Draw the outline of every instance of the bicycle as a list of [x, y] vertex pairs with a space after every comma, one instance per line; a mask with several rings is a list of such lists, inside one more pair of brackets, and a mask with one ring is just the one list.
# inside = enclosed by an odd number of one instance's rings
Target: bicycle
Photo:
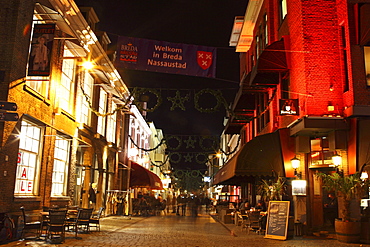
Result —
[[0, 213], [0, 243], [2, 243], [12, 239], [13, 238], [13, 234], [15, 229], [15, 225], [13, 219], [11, 219], [7, 213]]

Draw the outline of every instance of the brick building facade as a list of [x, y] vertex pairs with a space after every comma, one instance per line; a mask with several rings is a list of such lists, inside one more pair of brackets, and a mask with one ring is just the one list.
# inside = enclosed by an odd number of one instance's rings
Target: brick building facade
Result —
[[[345, 174], [352, 174], [368, 165], [370, 155], [368, 151], [370, 122], [370, 89], [366, 78], [369, 73], [369, 19], [370, 1], [301, 1], [250, 1], [244, 17], [236, 17], [230, 42], [240, 54], [241, 60], [240, 89], [234, 102], [223, 136], [224, 140], [236, 140], [233, 135], [240, 135], [242, 140], [239, 151], [235, 153], [214, 177], [214, 184], [242, 186], [241, 196], [255, 201], [256, 194], [255, 187], [260, 179], [277, 177], [276, 171], [290, 183], [296, 177], [290, 161], [294, 156], [300, 160], [300, 167], [295, 171], [302, 174], [302, 179], [307, 181], [307, 195], [300, 197], [293, 197], [289, 200], [295, 200], [295, 217], [312, 229], [324, 225], [323, 204], [327, 193], [315, 177], [315, 172], [332, 172], [338, 169]], [[342, 160], [339, 166], [333, 162], [333, 157], [341, 155]], [[225, 150], [236, 143], [226, 143]], [[275, 134], [276, 138], [269, 138], [268, 143], [263, 140]], [[281, 150], [274, 153], [274, 149]]]
[[[0, 170], [2, 187], [0, 185], [0, 213], [20, 214], [19, 207], [24, 206], [27, 211], [40, 210], [47, 207], [72, 205], [80, 207], [106, 207], [107, 198], [113, 193], [126, 192], [119, 196], [124, 199], [130, 189], [129, 176], [129, 162], [128, 148], [134, 145], [130, 142], [146, 143], [145, 149], [150, 148], [151, 130], [139, 111], [131, 112], [136, 106], [131, 106], [130, 93], [107, 54], [106, 49], [110, 41], [108, 35], [94, 28], [99, 20], [92, 8], [86, 7], [78, 7], [73, 0], [63, 1], [56, 0], [34, 1], [1, 1], [0, 26], [0, 102], [16, 102], [17, 108], [16, 112], [1, 111], [2, 116], [12, 113], [17, 113], [19, 118], [0, 121]], [[136, 161], [149, 154], [142, 151], [131, 158]], [[131, 126], [135, 126], [135, 134], [129, 140]], [[96, 200], [92, 201], [89, 191], [96, 193]], [[93, 67], [89, 68], [84, 66], [84, 62], [92, 62]], [[129, 208], [125, 208], [123, 213], [129, 213]]]

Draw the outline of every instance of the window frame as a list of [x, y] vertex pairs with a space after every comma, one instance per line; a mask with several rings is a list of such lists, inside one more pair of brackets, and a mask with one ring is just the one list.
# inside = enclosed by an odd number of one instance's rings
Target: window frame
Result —
[[97, 126], [97, 133], [102, 134], [100, 135], [104, 136], [106, 135], [105, 133], [107, 130], [107, 125], [106, 121], [107, 117], [105, 115], [107, 111], [106, 109], [107, 109], [108, 94], [104, 89], [100, 87], [99, 94], [99, 99], [98, 112], [103, 115], [99, 115], [98, 117]]
[[[41, 164], [42, 152], [44, 133], [45, 129], [41, 126], [39, 126], [35, 123], [26, 120], [22, 120], [19, 138], [20, 138], [19, 143], [18, 156], [16, 172], [14, 192], [14, 196], [38, 196], [39, 194], [40, 173], [41, 169]], [[22, 186], [26, 183], [28, 188], [32, 182], [32, 189], [29, 189], [28, 192], [22, 192], [24, 187]], [[28, 160], [25, 164], [24, 162], [27, 158]], [[31, 175], [31, 178], [27, 177]]]
[[370, 46], [364, 46], [364, 55], [365, 71], [366, 85], [369, 89], [370, 87]]
[[[53, 170], [52, 181], [51, 192], [51, 196], [57, 197], [58, 196], [66, 196], [67, 194], [68, 176], [69, 168], [70, 148], [71, 144], [69, 140], [60, 135], [57, 135], [55, 141], [54, 153]], [[63, 177], [59, 181], [56, 177], [60, 175]], [[58, 143], [60, 142], [64, 142], [64, 144], [59, 146]], [[56, 186], [60, 186], [57, 190]]]
[[107, 116], [107, 132], [106, 137], [108, 142], [116, 143], [116, 129], [117, 115], [117, 111], [114, 110], [118, 107], [117, 106], [114, 102], [111, 102], [111, 110], [113, 114]]
[[59, 84], [58, 96], [59, 100], [59, 107], [68, 113], [72, 113], [73, 109], [75, 81], [76, 81], [76, 69], [77, 65], [76, 58], [72, 50], [66, 45], [64, 45], [62, 64], [61, 72], [61, 76]]
[[[81, 81], [80, 86], [81, 87], [79, 90], [80, 94], [79, 96], [81, 104], [80, 103], [78, 118], [80, 123], [83, 123], [89, 126], [90, 126], [91, 122], [91, 111], [92, 113], [90, 106], [92, 100], [91, 100], [93, 96], [93, 92], [94, 88], [93, 87], [95, 80], [93, 76], [87, 71], [84, 71], [83, 78], [85, 79]], [[87, 97], [88, 97], [90, 101], [89, 103], [86, 98]]]
[[280, 0], [279, 3], [279, 8], [280, 24], [281, 24], [284, 20], [288, 12], [287, 7], [287, 0]]

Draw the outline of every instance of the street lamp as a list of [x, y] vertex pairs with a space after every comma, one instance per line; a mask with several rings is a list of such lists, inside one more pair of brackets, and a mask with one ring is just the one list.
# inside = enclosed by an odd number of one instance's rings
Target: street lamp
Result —
[[295, 155], [295, 157], [291, 159], [291, 163], [292, 167], [294, 170], [294, 174], [299, 180], [301, 177], [301, 172], [298, 173], [297, 170], [300, 166], [300, 161]]

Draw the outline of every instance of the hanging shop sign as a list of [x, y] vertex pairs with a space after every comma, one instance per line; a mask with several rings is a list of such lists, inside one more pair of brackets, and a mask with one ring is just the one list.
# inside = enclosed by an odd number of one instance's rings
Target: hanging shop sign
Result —
[[50, 76], [50, 60], [54, 37], [55, 28], [55, 24], [35, 24], [34, 26], [31, 47], [28, 64], [28, 76]]
[[9, 121], [17, 121], [19, 120], [19, 116], [18, 113], [10, 112], [5, 112], [8, 111], [16, 111], [17, 109], [17, 104], [13, 102], [8, 102], [0, 101], [0, 122]]
[[216, 48], [203, 46], [183, 44], [129, 37], [119, 36], [117, 44], [117, 57], [115, 64], [118, 68], [122, 68], [166, 73], [215, 78], [216, 66]]
[[279, 102], [280, 115], [299, 115], [299, 110], [298, 99], [280, 99]]

